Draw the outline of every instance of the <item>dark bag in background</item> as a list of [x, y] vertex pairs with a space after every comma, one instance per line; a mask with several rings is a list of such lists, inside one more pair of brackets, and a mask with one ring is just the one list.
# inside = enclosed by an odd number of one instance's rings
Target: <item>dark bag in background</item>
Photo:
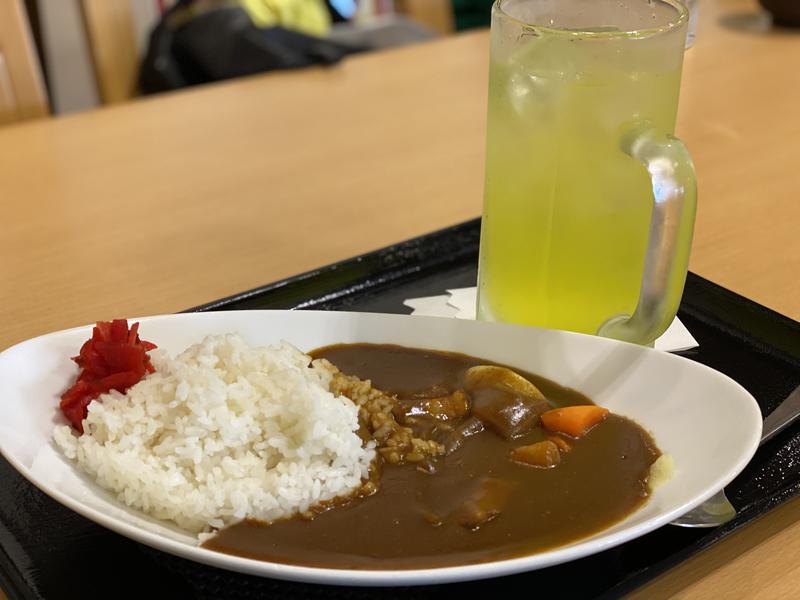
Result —
[[278, 27], [262, 29], [255, 26], [246, 11], [239, 7], [229, 6], [215, 8], [193, 16], [189, 19], [182, 18], [181, 5], [167, 13], [151, 34], [147, 52], [141, 68], [139, 83], [141, 91], [146, 95], [273, 70], [302, 68], [307, 66], [336, 64], [344, 56], [367, 49], [334, 42]]

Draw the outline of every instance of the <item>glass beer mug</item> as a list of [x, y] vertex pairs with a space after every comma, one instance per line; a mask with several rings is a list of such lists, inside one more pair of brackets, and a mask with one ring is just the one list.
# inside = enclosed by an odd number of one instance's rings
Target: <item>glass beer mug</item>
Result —
[[692, 161], [682, 142], [673, 137], [688, 19], [686, 7], [677, 0], [497, 0], [493, 6], [484, 210], [482, 225], [478, 293], [478, 318], [584, 332], [649, 345], [668, 327], [678, 308], [686, 275], [696, 204], [696, 184]]

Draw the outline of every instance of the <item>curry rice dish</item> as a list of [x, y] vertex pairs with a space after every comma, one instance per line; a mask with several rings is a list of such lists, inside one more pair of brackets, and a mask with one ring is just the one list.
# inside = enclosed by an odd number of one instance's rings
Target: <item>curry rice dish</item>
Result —
[[54, 439], [65, 455], [124, 503], [195, 533], [206, 548], [261, 560], [327, 568], [398, 569], [443, 567], [517, 557], [562, 545], [593, 534], [624, 518], [646, 501], [655, 478], [669, 470], [651, 436], [632, 421], [593, 404], [586, 396], [537, 376], [465, 355], [385, 345], [354, 344], [326, 347], [307, 355], [287, 344], [266, 348], [252, 348], [237, 334], [209, 336], [172, 359], [138, 336], [138, 325], [118, 320], [99, 323], [74, 360], [82, 370], [74, 384], [62, 396], [61, 409], [71, 424], [55, 427]]

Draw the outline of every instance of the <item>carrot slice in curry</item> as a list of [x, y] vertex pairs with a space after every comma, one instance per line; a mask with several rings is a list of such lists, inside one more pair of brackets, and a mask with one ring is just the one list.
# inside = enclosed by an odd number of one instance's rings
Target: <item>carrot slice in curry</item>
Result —
[[572, 447], [564, 438], [557, 435], [550, 435], [546, 438], [555, 444], [558, 448], [561, 453], [567, 453], [571, 451]]
[[516, 448], [511, 451], [510, 457], [513, 461], [537, 468], [548, 469], [553, 468], [559, 464], [561, 456], [558, 446], [553, 441], [545, 440], [529, 445]]
[[541, 423], [547, 430], [568, 435], [577, 438], [581, 437], [593, 427], [605, 419], [609, 412], [606, 408], [594, 405], [577, 405], [550, 410], [540, 415]]

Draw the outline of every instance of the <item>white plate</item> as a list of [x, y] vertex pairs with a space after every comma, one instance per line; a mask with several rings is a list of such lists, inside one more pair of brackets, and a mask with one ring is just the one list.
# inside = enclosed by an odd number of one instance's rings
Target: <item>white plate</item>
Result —
[[81, 473], [56, 450], [50, 439], [53, 426], [65, 422], [57, 409], [59, 396], [75, 377], [77, 367], [69, 360], [92, 331], [89, 326], [41, 336], [15, 346], [0, 354], [0, 394], [4, 408], [0, 426], [0, 450], [7, 460], [36, 486], [57, 501], [101, 525], [154, 548], [216, 567], [281, 579], [343, 585], [415, 585], [479, 579], [532, 570], [576, 559], [623, 543], [666, 524], [716, 493], [742, 470], [756, 450], [761, 432], [761, 415], [757, 403], [740, 385], [716, 371], [682, 358], [646, 348], [585, 335], [464, 320], [357, 313], [297, 311], [244, 311], [157, 316], [140, 319], [142, 337], [175, 354], [208, 334], [238, 331], [252, 344], [265, 345], [284, 339], [305, 350], [333, 343], [354, 342], [394, 343], [408, 346], [457, 351], [531, 371], [582, 392], [616, 413], [631, 417], [650, 431], [661, 449], [675, 457], [675, 476], [657, 490], [646, 505], [618, 524], [596, 535], [557, 549], [525, 557], [482, 564], [434, 569], [368, 571], [310, 568], [264, 562], [218, 553], [197, 547], [192, 536], [122, 505]]

